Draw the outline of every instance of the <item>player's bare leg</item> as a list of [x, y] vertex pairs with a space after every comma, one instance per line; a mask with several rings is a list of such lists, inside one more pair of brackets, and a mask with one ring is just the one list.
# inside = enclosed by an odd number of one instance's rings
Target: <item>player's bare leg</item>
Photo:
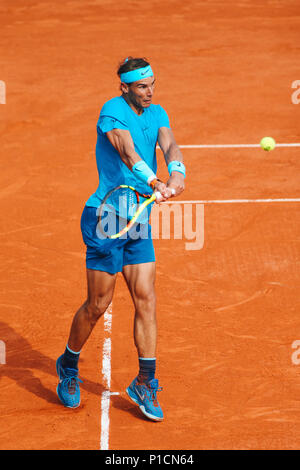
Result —
[[158, 385], [158, 380], [154, 378], [156, 366], [157, 327], [156, 318], [155, 270], [155, 262], [135, 265], [128, 265], [123, 268], [123, 274], [126, 281], [135, 306], [134, 329], [134, 339], [139, 358], [139, 373], [126, 390], [131, 400], [138, 405], [145, 416], [152, 420], [157, 421], [163, 420], [163, 413], [157, 399], [156, 393], [162, 389]]
[[123, 274], [127, 284], [135, 306], [134, 329], [134, 339], [139, 357], [152, 358], [156, 355], [157, 330], [156, 317], [156, 305], [155, 282], [155, 262], [133, 265], [128, 265], [123, 268]]
[[57, 393], [60, 400], [66, 407], [75, 408], [80, 405], [80, 393], [79, 382], [81, 381], [78, 377], [78, 363], [80, 351], [86, 342], [98, 320], [104, 314], [112, 300], [117, 275], [112, 275], [105, 272], [87, 269], [87, 276], [88, 294], [86, 302], [80, 308], [74, 316], [67, 346], [64, 354], [57, 359], [56, 365], [57, 373], [60, 379], [57, 388]]
[[72, 323], [68, 344], [69, 348], [74, 351], [80, 351], [87, 340], [100, 317], [105, 313], [112, 300], [117, 274], [113, 275], [102, 271], [87, 269], [87, 281], [88, 295], [87, 299], [76, 313]]

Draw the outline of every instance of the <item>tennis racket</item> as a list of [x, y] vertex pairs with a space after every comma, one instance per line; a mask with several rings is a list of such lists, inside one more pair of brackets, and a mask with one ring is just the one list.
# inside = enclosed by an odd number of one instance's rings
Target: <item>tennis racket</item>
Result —
[[[139, 217], [146, 208], [150, 204], [161, 197], [161, 195], [158, 191], [151, 194], [143, 194], [136, 190], [134, 187], [126, 185], [120, 185], [107, 193], [102, 202], [99, 208], [98, 215], [98, 227], [102, 235], [106, 238], [115, 239], [120, 237], [129, 231], [136, 222]], [[116, 214], [126, 223], [120, 228], [115, 223], [115, 228], [112, 223], [108, 231], [104, 231], [104, 227], [102, 221], [104, 214], [113, 216], [110, 220], [114, 219], [116, 222]], [[140, 204], [140, 198], [146, 199]], [[175, 194], [175, 190], [172, 188], [172, 194]]]

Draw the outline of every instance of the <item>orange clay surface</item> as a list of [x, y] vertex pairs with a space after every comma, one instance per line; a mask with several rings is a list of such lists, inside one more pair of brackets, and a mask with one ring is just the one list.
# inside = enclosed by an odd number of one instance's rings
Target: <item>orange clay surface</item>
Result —
[[[263, 136], [271, 135], [278, 143], [300, 143], [300, 105], [292, 104], [292, 83], [299, 78], [299, 44], [300, 16], [298, 0], [206, 1], [150, 0], [146, 2], [101, 0], [70, 1], [2, 0], [0, 7], [1, 53], [0, 79], [6, 83], [6, 104], [0, 104], [1, 167], [0, 180], [0, 253], [1, 259], [0, 338], [6, 344], [6, 364], [0, 364], [0, 449], [100, 449], [101, 420], [103, 321], [99, 322], [81, 354], [82, 406], [76, 410], [65, 409], [57, 400], [55, 362], [64, 349], [73, 315], [86, 297], [85, 252], [79, 225], [83, 205], [98, 184], [94, 152], [98, 114], [105, 101], [119, 94], [116, 67], [127, 55], [148, 57], [158, 78], [155, 101], [167, 109], [178, 144], [257, 144]], [[293, 341], [300, 339], [299, 270], [299, 202], [275, 203], [205, 204], [205, 240], [203, 250], [186, 251], [185, 240], [155, 240], [157, 260], [158, 362], [157, 375], [164, 390], [158, 396], [166, 417], [163, 423], [148, 422], [124, 393], [137, 371], [137, 358], [132, 336], [133, 304], [120, 274], [112, 306], [111, 391], [120, 393], [110, 398], [109, 449], [297, 449], [300, 445], [300, 365], [292, 361]], [[183, 150], [188, 174], [182, 200], [300, 198], [299, 173], [300, 147], [277, 148], [269, 154], [258, 148]], [[158, 152], [160, 178], [167, 178], [162, 155]]]

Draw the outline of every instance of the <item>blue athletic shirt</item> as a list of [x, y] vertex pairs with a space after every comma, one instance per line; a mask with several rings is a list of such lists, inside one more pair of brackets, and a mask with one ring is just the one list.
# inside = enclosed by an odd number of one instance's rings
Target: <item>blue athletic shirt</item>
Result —
[[97, 125], [96, 159], [99, 178], [99, 185], [95, 193], [90, 196], [86, 203], [87, 206], [98, 208], [108, 191], [121, 184], [129, 185], [134, 187], [140, 192], [146, 194], [152, 193], [149, 186], [138, 180], [122, 161], [120, 155], [107, 138], [106, 133], [116, 128], [128, 130], [132, 137], [136, 151], [141, 158], [145, 161], [155, 174], [157, 170], [156, 148], [159, 128], [164, 127], [170, 128], [169, 118], [165, 110], [159, 105], [152, 104], [148, 107], [144, 109], [141, 115], [135, 113], [122, 96], [111, 99], [104, 104], [101, 110]]

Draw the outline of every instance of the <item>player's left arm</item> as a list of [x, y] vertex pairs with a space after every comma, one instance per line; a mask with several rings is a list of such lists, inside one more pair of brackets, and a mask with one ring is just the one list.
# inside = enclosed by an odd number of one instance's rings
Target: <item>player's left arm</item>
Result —
[[171, 129], [167, 127], [160, 127], [158, 135], [158, 143], [164, 155], [165, 161], [169, 171], [170, 176], [167, 183], [167, 187], [174, 188], [176, 196], [183, 192], [185, 187], [184, 179], [185, 175], [183, 156], [180, 149], [175, 140], [175, 138]]

